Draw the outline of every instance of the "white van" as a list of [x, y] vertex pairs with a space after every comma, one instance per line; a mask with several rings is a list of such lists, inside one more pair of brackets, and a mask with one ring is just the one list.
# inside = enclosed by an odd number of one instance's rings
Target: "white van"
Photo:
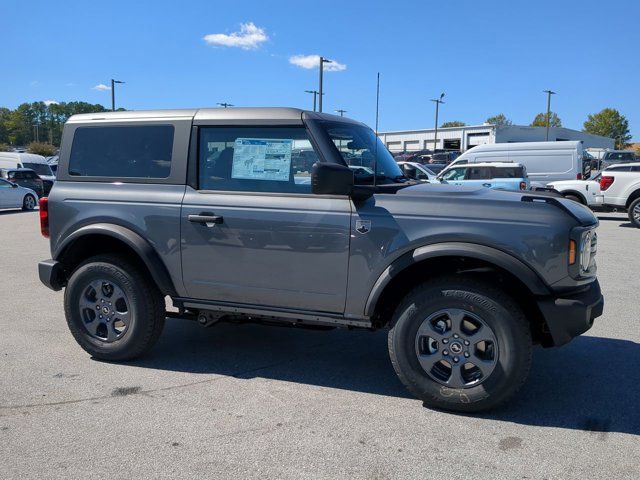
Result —
[[588, 178], [590, 173], [590, 163], [584, 161], [582, 141], [554, 141], [552, 142], [529, 142], [486, 144], [477, 146], [468, 150], [449, 165], [440, 175], [455, 165], [484, 162], [514, 162], [525, 165], [530, 181], [535, 184], [543, 186], [552, 181], [584, 179]]
[[55, 180], [55, 175], [44, 156], [26, 153], [10, 152], [0, 152], [0, 169], [28, 168], [34, 170], [39, 177], [50, 187]]

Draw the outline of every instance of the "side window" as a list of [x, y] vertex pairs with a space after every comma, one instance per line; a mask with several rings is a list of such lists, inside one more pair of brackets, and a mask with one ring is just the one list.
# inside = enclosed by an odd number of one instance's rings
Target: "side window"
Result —
[[446, 181], [450, 181], [463, 180], [465, 176], [465, 169], [466, 168], [463, 167], [459, 168], [453, 168], [445, 173], [442, 178], [442, 180]]
[[114, 126], [80, 127], [75, 130], [69, 162], [69, 174], [73, 176], [87, 176], [128, 178], [166, 178], [170, 175], [173, 145], [174, 129], [173, 125], [137, 125], [133, 126]]
[[0, 188], [12, 188], [12, 184], [2, 179], [0, 179]]
[[640, 172], [640, 166], [633, 166], [631, 170], [631, 171], [636, 172]]
[[491, 178], [490, 169], [486, 167], [469, 167], [467, 170], [467, 174], [466, 178], [470, 180], [485, 180]]
[[310, 177], [312, 166], [319, 158], [311, 143], [304, 127], [204, 127], [200, 129], [199, 154], [199, 189], [205, 190], [292, 193], [311, 193]]

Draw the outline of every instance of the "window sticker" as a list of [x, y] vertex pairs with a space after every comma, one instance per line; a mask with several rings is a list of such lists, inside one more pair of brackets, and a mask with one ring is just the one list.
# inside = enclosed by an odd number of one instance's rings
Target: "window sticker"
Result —
[[237, 138], [234, 145], [234, 150], [231, 177], [235, 179], [289, 181], [291, 172], [291, 156], [293, 140], [287, 139]]

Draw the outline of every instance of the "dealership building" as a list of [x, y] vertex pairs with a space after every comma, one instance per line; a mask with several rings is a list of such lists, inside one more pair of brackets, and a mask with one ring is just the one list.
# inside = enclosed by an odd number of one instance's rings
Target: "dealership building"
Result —
[[[546, 140], [546, 128], [511, 125], [500, 126], [489, 124], [482, 125], [442, 128], [438, 128], [436, 149], [454, 150], [465, 151], [475, 146], [485, 144], [542, 141]], [[434, 150], [435, 129], [416, 130], [379, 132], [380, 138], [391, 152], [415, 151], [425, 149]], [[584, 148], [614, 149], [614, 139], [565, 128], [557, 127], [550, 127], [549, 132], [549, 141], [559, 141], [578, 140], [583, 142]]]

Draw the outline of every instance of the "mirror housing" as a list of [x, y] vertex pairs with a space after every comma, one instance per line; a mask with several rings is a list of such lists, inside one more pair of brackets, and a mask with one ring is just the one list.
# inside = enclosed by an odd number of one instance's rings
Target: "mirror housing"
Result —
[[311, 178], [312, 192], [316, 194], [343, 195], [351, 195], [354, 187], [354, 174], [352, 170], [346, 166], [335, 163], [319, 162], [315, 162], [312, 168]]
[[19, 185], [16, 183], [11, 183], [13, 189], [14, 188], [18, 188]]

